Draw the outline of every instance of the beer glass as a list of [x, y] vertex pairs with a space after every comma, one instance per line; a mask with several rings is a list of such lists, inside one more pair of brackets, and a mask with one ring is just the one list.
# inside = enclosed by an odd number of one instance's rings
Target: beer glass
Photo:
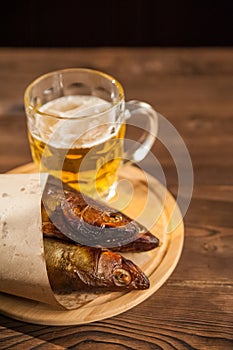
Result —
[[[37, 163], [41, 172], [47, 172], [60, 178], [71, 186], [93, 197], [100, 196], [104, 198], [109, 198], [114, 195], [117, 182], [117, 172], [122, 163], [127, 161], [136, 162], [142, 160], [152, 147], [157, 133], [157, 113], [149, 104], [137, 101], [125, 102], [123, 87], [115, 78], [105, 73], [91, 69], [71, 68], [51, 72], [35, 79], [27, 88], [25, 92], [25, 106], [30, 147], [33, 160]], [[137, 124], [136, 120], [139, 116], [145, 127], [141, 132], [140, 141], [133, 144], [128, 151], [124, 150], [126, 124]]]

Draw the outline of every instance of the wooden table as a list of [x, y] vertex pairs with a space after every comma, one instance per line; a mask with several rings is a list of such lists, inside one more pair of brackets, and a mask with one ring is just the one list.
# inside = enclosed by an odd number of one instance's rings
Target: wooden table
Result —
[[[36, 347], [43, 349], [62, 349], [66, 348], [85, 349], [200, 349], [229, 350], [233, 348], [233, 171], [233, 50], [212, 48], [194, 49], [122, 48], [102, 48], [78, 49], [0, 49], [0, 171], [3, 173], [15, 167], [31, 161], [28, 144], [23, 103], [23, 94], [26, 87], [35, 77], [52, 70], [69, 67], [89, 67], [105, 71], [113, 75], [121, 81], [126, 91], [126, 99], [139, 99], [149, 102], [174, 125], [185, 141], [192, 159], [195, 177], [195, 185], [191, 204], [184, 220], [185, 226], [185, 243], [183, 253], [176, 270], [168, 280], [153, 296], [134, 308], [113, 318], [81, 326], [63, 327], [52, 327], [29, 324], [1, 316], [0, 349], [30, 349]], [[175, 167], [171, 158], [163, 145], [157, 141], [152, 149], [163, 167], [168, 185], [168, 189], [175, 195], [177, 190], [177, 176]]]

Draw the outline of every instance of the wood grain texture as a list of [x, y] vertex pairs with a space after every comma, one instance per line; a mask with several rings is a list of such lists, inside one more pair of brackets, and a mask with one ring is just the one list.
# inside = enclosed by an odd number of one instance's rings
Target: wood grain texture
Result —
[[[172, 122], [182, 136], [191, 154], [195, 176], [195, 186], [192, 201], [185, 218], [185, 245], [178, 267], [166, 283], [152, 296], [141, 304], [125, 313], [109, 319], [87, 325], [66, 327], [51, 327], [32, 325], [1, 316], [0, 348], [23, 349], [39, 348], [44, 349], [141, 349], [198, 349], [229, 350], [233, 348], [233, 274], [232, 270], [233, 224], [233, 159], [232, 155], [233, 143], [233, 78], [233, 49], [201, 49], [113, 48], [97, 48], [95, 49], [0, 49], [0, 144], [0, 171], [4, 172], [31, 160], [25, 128], [25, 118], [23, 108], [23, 93], [26, 85], [38, 75], [58, 68], [73, 67], [92, 67], [108, 72], [121, 81], [126, 91], [126, 99], [139, 99], [147, 101]], [[176, 195], [177, 189], [177, 174], [172, 160], [164, 146], [156, 141], [153, 151], [163, 167], [168, 185], [168, 189]], [[153, 172], [146, 160], [147, 170]]]

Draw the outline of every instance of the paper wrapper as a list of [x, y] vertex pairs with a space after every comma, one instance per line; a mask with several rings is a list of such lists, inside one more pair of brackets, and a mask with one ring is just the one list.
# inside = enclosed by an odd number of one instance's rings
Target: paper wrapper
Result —
[[0, 175], [0, 280], [0, 291], [18, 296], [35, 300], [67, 309], [73, 309], [95, 298], [95, 295], [81, 295], [74, 293], [67, 295], [57, 295], [53, 293], [49, 282], [44, 255], [41, 212], [41, 198], [44, 186], [47, 179], [47, 175], [35, 174], [8, 174]]

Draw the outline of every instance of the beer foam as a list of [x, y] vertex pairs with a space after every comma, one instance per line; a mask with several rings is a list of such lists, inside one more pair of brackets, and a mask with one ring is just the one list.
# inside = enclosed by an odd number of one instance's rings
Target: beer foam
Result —
[[66, 118], [74, 118], [86, 116], [90, 116], [94, 114], [98, 114], [103, 112], [110, 108], [112, 104], [109, 102], [96, 96], [74, 95], [69, 96], [64, 96], [56, 99], [45, 104], [41, 106], [39, 110], [45, 113], [54, 114]]
[[[113, 105], [109, 102], [96, 96], [83, 96], [65, 96], [49, 102], [40, 107], [40, 112], [57, 115], [65, 120], [60, 119], [44, 118], [37, 114], [35, 130], [40, 130], [39, 135], [31, 130], [32, 136], [43, 142], [47, 143], [56, 148], [73, 148], [78, 147], [85, 148], [89, 148], [104, 142], [117, 134], [122, 123], [115, 123], [115, 109], [109, 109]], [[100, 113], [102, 113], [100, 117], [94, 117]]]

